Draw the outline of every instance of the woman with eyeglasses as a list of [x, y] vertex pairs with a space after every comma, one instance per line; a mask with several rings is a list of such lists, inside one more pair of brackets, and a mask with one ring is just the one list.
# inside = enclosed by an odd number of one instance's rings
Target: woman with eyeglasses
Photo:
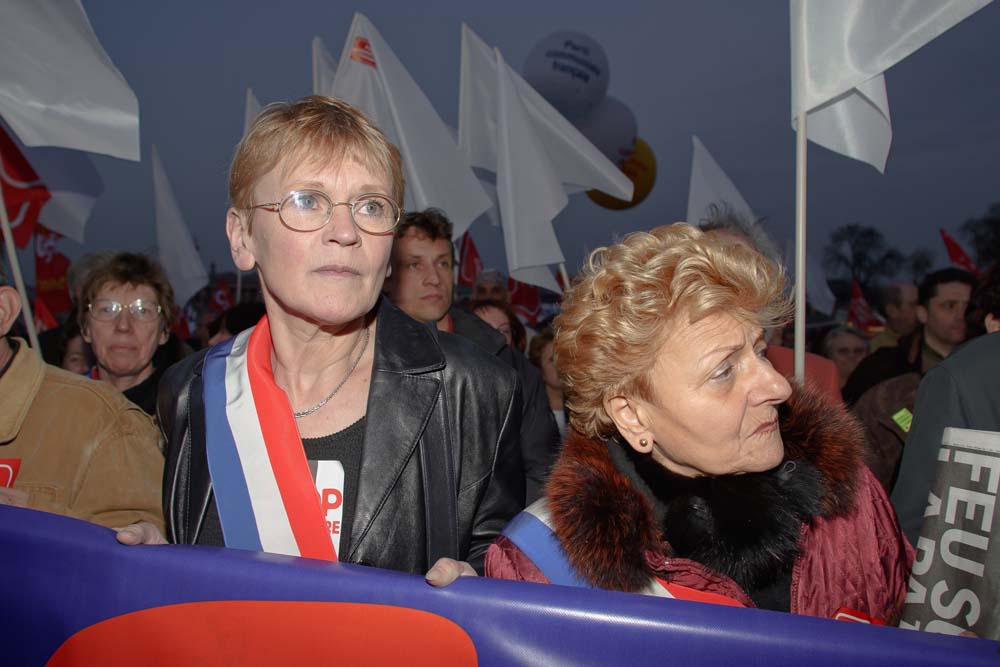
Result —
[[168, 340], [173, 308], [173, 290], [162, 269], [143, 254], [122, 252], [111, 255], [92, 269], [82, 287], [78, 315], [83, 338], [92, 348], [95, 364], [91, 371], [92, 377], [109, 383], [149, 414], [155, 414], [158, 382], [166, 365], [157, 368], [153, 361], [156, 350]]
[[[242, 270], [257, 270], [266, 311], [258, 325], [171, 368], [161, 385], [159, 419], [168, 444], [165, 475], [167, 534], [171, 542], [232, 547], [356, 563], [427, 575], [432, 584], [442, 585], [481, 569], [487, 546], [519, 508], [524, 495], [518, 438], [521, 395], [513, 370], [460, 338], [431, 331], [380, 297], [405, 191], [399, 150], [355, 108], [339, 100], [317, 96], [265, 107], [238, 146], [230, 173], [226, 229], [234, 262]], [[148, 543], [163, 539], [141, 524], [122, 530], [119, 541]]]

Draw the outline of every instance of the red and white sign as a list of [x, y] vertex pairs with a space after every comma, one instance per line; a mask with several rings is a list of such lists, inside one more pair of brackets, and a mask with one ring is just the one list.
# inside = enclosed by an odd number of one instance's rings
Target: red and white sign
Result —
[[0, 487], [4, 488], [8, 488], [12, 487], [18, 475], [21, 459], [16, 459], [10, 458], [8, 459], [0, 459]]
[[476, 279], [483, 268], [483, 264], [476, 247], [469, 233], [467, 232], [462, 235], [459, 255], [460, 259], [459, 263], [458, 284], [463, 286], [474, 287]]
[[49, 192], [23, 154], [8, 134], [0, 127], [0, 185], [15, 243], [18, 247], [25, 248], [30, 241], [42, 207], [51, 197]]
[[848, 315], [848, 322], [862, 331], [868, 331], [874, 328], [884, 325], [884, 319], [873, 310], [865, 298], [862, 291], [859, 283], [855, 280], [852, 287], [852, 291]]
[[535, 326], [541, 313], [540, 287], [524, 283], [509, 277], [508, 284], [511, 305], [519, 317], [531, 326]]
[[50, 315], [66, 313], [71, 309], [72, 305], [68, 288], [67, 273], [70, 266], [70, 260], [56, 249], [56, 244], [63, 236], [38, 224], [35, 228], [35, 264], [37, 297], [43, 302]]
[[344, 482], [345, 475], [343, 466], [340, 461], [320, 460], [317, 464], [315, 484], [320, 500], [321, 508], [335, 551], [339, 555], [342, 529]]

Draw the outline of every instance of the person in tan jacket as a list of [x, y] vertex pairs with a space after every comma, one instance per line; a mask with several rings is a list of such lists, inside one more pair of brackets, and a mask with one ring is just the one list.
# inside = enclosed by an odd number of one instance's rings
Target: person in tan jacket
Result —
[[151, 418], [110, 386], [46, 364], [23, 340], [7, 336], [21, 310], [21, 301], [17, 292], [7, 284], [0, 264], [0, 503], [55, 513], [111, 527], [121, 527], [139, 521], [148, 521], [163, 530], [161, 483], [164, 460], [158, 446], [158, 433]]

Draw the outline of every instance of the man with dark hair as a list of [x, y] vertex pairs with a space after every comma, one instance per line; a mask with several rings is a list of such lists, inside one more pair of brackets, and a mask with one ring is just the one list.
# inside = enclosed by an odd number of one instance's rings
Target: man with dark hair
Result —
[[148, 521], [162, 530], [161, 488], [163, 458], [157, 446], [159, 436], [151, 418], [106, 383], [97, 382], [44, 363], [25, 341], [8, 335], [22, 308], [19, 294], [7, 283], [0, 263], [0, 503], [65, 515], [109, 527], [119, 527], [133, 522]]
[[523, 391], [523, 409], [521, 425], [521, 446], [526, 478], [526, 502], [530, 503], [539, 497], [549, 468], [556, 458], [559, 446], [558, 430], [549, 409], [543, 382], [539, 373], [524, 356], [508, 345], [502, 334], [473, 314], [452, 304], [454, 283], [453, 279], [454, 249], [451, 241], [452, 225], [441, 211], [433, 208], [422, 211], [408, 213], [398, 225], [390, 263], [391, 272], [385, 283], [385, 293], [394, 304], [415, 319], [433, 324], [438, 331], [456, 334], [471, 340], [484, 349], [502, 359], [518, 372]]
[[891, 496], [901, 527], [912, 544], [916, 545], [935, 474], [944, 428], [951, 427], [985, 431], [1000, 431], [1000, 386], [996, 383], [1000, 374], [1000, 290], [1000, 267], [994, 267], [978, 284], [971, 297], [970, 313], [975, 312], [980, 322], [970, 322], [970, 330], [977, 331], [977, 337], [962, 346], [928, 373], [920, 383], [915, 402], [913, 424], [906, 438], [897, 481]]
[[882, 296], [882, 311], [886, 320], [886, 328], [871, 340], [870, 347], [871, 352], [886, 347], [895, 347], [901, 338], [912, 334], [918, 323], [916, 310], [918, 302], [918, 291], [917, 286], [911, 283], [896, 282], [889, 285], [884, 288]]
[[909, 336], [901, 338], [897, 346], [875, 351], [860, 363], [850, 377], [843, 391], [845, 401], [851, 406], [867, 391], [881, 382], [911, 372], [923, 375], [951, 353], [952, 349], [966, 338], [965, 314], [974, 280], [973, 275], [958, 268], [947, 268], [932, 273], [925, 277], [918, 290], [917, 318], [921, 326]]

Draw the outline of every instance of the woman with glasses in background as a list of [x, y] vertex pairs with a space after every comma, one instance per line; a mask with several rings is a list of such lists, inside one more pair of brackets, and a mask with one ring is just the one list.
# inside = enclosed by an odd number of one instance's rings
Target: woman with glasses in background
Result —
[[[429, 582], [441, 585], [481, 569], [486, 547], [518, 510], [524, 495], [519, 446], [520, 391], [512, 368], [454, 335], [436, 334], [380, 297], [405, 190], [399, 151], [357, 109], [341, 101], [319, 96], [265, 107], [239, 144], [231, 167], [226, 231], [235, 265], [258, 273], [266, 314], [257, 326], [176, 365], [167, 373], [161, 387], [159, 419], [167, 441], [166, 490], [167, 535], [171, 542], [223, 546], [357, 563], [427, 575]], [[119, 533], [122, 543], [151, 543], [164, 539], [140, 523]]]
[[121, 252], [109, 256], [93, 268], [82, 287], [78, 315], [83, 338], [91, 346], [95, 362], [90, 376], [109, 383], [149, 414], [155, 414], [158, 382], [166, 366], [157, 368], [153, 361], [156, 350], [168, 340], [173, 308], [173, 290], [162, 269], [143, 254]]

